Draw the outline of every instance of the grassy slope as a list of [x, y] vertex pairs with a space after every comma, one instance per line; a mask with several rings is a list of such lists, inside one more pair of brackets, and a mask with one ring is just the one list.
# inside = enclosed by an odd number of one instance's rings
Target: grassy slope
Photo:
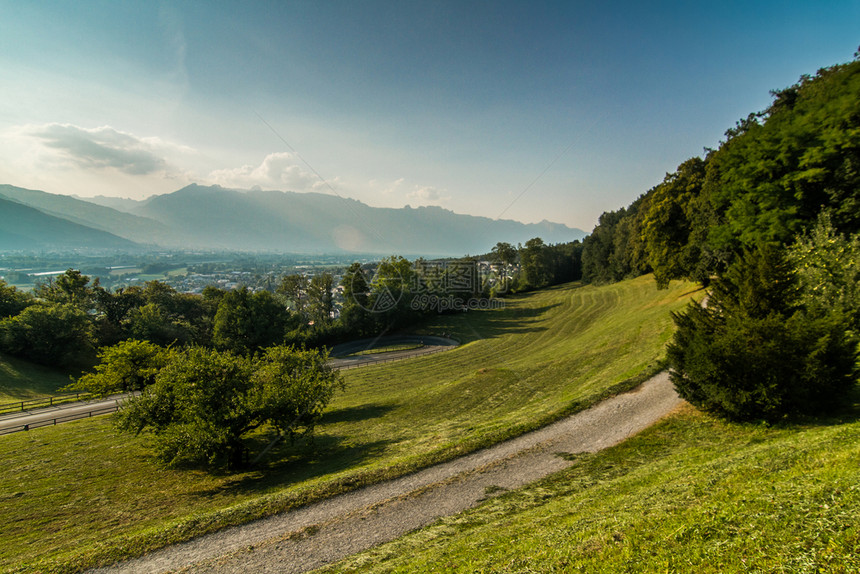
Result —
[[70, 383], [69, 375], [57, 370], [37, 365], [5, 355], [0, 354], [0, 404], [10, 403], [16, 401], [41, 398], [59, 394], [58, 389]]
[[860, 466], [860, 408], [842, 420], [784, 428], [726, 424], [708, 417], [687, 406], [669, 418], [618, 446], [597, 454], [580, 456], [574, 466], [532, 486], [490, 500], [476, 509], [448, 518], [393, 542], [341, 562], [328, 570], [340, 572], [727, 572], [860, 572]]
[[234, 476], [160, 468], [153, 462], [143, 437], [117, 436], [107, 416], [3, 437], [0, 443], [4, 467], [0, 487], [0, 568], [10, 571], [69, 571], [153, 548], [227, 525], [238, 523], [414, 469], [520, 433], [594, 401], [625, 380], [653, 369], [672, 330], [669, 311], [681, 308], [693, 287], [676, 283], [669, 291], [658, 291], [648, 277], [605, 287], [566, 286], [509, 300], [505, 310], [442, 317], [425, 327], [425, 333], [452, 333], [466, 344], [455, 350], [414, 360], [346, 371], [347, 391], [337, 396], [318, 431], [314, 445], [283, 446], [257, 470]]

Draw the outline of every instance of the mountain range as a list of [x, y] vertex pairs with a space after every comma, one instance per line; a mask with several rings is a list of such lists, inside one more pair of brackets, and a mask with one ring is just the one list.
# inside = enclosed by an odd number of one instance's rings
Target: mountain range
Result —
[[437, 256], [486, 253], [498, 242], [521, 243], [538, 236], [548, 243], [562, 243], [584, 238], [585, 231], [545, 221], [535, 224], [458, 214], [439, 207], [374, 208], [355, 200], [325, 194], [233, 189], [192, 184], [172, 193], [154, 196], [142, 201], [100, 196], [86, 199], [0, 184], [0, 250], [60, 248], [71, 249], [135, 249], [158, 248], [181, 249], [213, 249], [294, 253], [336, 253], [343, 252]]

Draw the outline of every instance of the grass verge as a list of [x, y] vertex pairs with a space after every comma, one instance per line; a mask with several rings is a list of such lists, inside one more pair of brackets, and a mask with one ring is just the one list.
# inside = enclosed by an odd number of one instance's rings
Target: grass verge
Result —
[[0, 404], [11, 403], [17, 401], [44, 398], [62, 393], [59, 389], [71, 382], [70, 375], [62, 371], [34, 364], [0, 353]]
[[[144, 437], [118, 436], [107, 416], [4, 437], [0, 444], [5, 470], [0, 479], [0, 567], [8, 572], [74, 572], [144, 552], [233, 524], [238, 524], [368, 484], [401, 475], [517, 435], [585, 407], [614, 392], [631, 387], [634, 380], [656, 370], [672, 328], [669, 311], [680, 309], [694, 292], [693, 285], [676, 283], [668, 290], [658, 291], [649, 277], [603, 287], [568, 285], [510, 299], [502, 310], [442, 316], [424, 326], [423, 334], [449, 333], [466, 344], [445, 353], [345, 372], [348, 388], [334, 400], [311, 444], [284, 445], [273, 450], [264, 464], [241, 474], [223, 474], [162, 468], [155, 463]], [[263, 445], [269, 438], [262, 434], [255, 438]]]
[[807, 573], [860, 571], [860, 466], [860, 424], [857, 409], [844, 420], [777, 428], [719, 422], [686, 406], [662, 422], [615, 447], [596, 454], [576, 456], [574, 466], [527, 488], [501, 495], [473, 509], [327, 568], [323, 572], [714, 572], [776, 572]]

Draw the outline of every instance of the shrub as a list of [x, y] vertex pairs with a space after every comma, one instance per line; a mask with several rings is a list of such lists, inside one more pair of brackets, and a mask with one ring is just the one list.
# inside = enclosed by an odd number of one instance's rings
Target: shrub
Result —
[[700, 408], [734, 420], [766, 419], [773, 422], [788, 415], [819, 413], [837, 404], [857, 379], [857, 339], [846, 325], [843, 314], [838, 310], [813, 315], [798, 304], [798, 293], [791, 269], [778, 249], [769, 246], [744, 253], [726, 274], [715, 282], [706, 308], [692, 303], [684, 312], [673, 315], [678, 328], [667, 351], [672, 370], [671, 377], [680, 395]]

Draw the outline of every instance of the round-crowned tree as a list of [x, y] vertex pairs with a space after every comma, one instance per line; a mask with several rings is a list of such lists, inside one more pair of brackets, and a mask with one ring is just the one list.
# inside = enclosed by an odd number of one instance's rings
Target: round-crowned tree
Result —
[[248, 456], [247, 435], [260, 427], [269, 427], [277, 437], [293, 437], [310, 433], [337, 389], [342, 386], [341, 376], [326, 363], [326, 354], [311, 350], [298, 350], [288, 347], [278, 346], [268, 348], [251, 357], [199, 347], [194, 347], [169, 353], [165, 364], [140, 396], [130, 400], [118, 414], [118, 426], [122, 430], [138, 433], [145, 432], [151, 437], [158, 457], [169, 465], [185, 464], [241, 468]]

